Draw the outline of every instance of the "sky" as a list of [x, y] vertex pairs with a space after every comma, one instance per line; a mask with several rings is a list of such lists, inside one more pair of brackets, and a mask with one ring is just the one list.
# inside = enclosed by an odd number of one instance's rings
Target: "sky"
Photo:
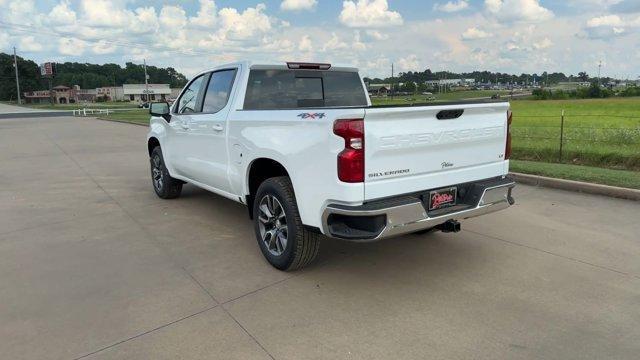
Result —
[[365, 77], [389, 77], [392, 62], [397, 72], [432, 70], [468, 71], [485, 70], [518, 74], [523, 73], [562, 72], [573, 75], [583, 70], [595, 77], [600, 61], [603, 76], [633, 79], [640, 79], [640, 0], [443, 0], [433, 1], [411, 0], [197, 0], [175, 1], [121, 0], [0, 0], [0, 52], [12, 52], [15, 45], [19, 55], [37, 61], [111, 63], [142, 62], [161, 67], [171, 66], [189, 76], [220, 64], [240, 60], [297, 61], [314, 61], [357, 66]]

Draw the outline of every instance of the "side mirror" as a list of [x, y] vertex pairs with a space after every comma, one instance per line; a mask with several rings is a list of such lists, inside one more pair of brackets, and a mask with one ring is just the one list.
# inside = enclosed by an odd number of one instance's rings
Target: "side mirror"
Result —
[[149, 112], [151, 116], [162, 117], [168, 122], [170, 122], [171, 117], [169, 104], [166, 102], [154, 102], [149, 105]]

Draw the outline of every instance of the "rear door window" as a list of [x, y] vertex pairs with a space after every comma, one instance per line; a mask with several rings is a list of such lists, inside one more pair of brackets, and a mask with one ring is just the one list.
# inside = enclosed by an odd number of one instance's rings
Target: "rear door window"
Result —
[[257, 70], [250, 71], [245, 98], [244, 110], [264, 110], [351, 106], [367, 106], [366, 95], [359, 76], [357, 72], [335, 71], [283, 70]]

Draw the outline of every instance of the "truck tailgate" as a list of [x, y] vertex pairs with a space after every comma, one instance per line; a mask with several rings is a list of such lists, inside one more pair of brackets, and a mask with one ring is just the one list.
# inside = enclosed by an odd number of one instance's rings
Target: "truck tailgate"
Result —
[[[509, 106], [507, 102], [477, 104], [405, 107], [370, 108], [365, 110], [365, 200], [380, 198], [429, 189], [503, 175], [508, 171], [508, 162], [504, 158], [507, 127], [507, 111]], [[437, 119], [438, 112], [449, 118]]]

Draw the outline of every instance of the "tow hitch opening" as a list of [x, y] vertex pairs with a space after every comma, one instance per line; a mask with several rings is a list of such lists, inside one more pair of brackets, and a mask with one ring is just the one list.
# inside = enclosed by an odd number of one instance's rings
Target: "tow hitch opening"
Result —
[[445, 233], [454, 232], [459, 232], [461, 229], [461, 225], [458, 221], [454, 220], [448, 220], [446, 222], [436, 226], [435, 228]]

